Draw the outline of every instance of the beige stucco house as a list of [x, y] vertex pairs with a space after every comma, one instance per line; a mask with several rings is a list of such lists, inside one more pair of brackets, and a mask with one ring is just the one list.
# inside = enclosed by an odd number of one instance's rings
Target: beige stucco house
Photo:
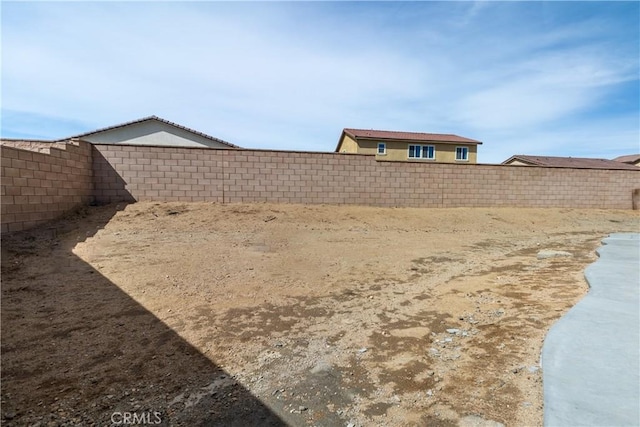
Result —
[[414, 161], [448, 163], [477, 163], [477, 147], [483, 142], [450, 134], [440, 134], [356, 129], [344, 128], [335, 151], [342, 153], [354, 153], [375, 155], [377, 160], [398, 161]]
[[237, 148], [238, 147], [230, 143], [203, 133], [154, 116], [150, 116], [133, 121], [73, 136], [65, 139], [77, 138], [91, 143], [104, 144], [145, 145], [183, 147]]

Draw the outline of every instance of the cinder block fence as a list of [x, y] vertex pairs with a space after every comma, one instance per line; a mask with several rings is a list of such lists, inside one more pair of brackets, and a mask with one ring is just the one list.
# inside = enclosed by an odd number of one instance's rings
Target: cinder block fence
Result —
[[1, 180], [0, 185], [2, 233], [28, 229], [56, 218], [80, 205], [89, 203], [93, 198], [93, 173], [91, 167], [91, 145], [82, 142], [56, 144], [46, 143], [39, 144], [33, 143], [18, 144], [14, 147], [4, 145], [0, 146], [1, 166]]
[[25, 144], [2, 145], [2, 232], [25, 229], [54, 218], [73, 207], [93, 201], [100, 203], [151, 200], [159, 201], [263, 202], [317, 204], [349, 204], [406, 207], [489, 207], [494, 206], [632, 209], [632, 192], [640, 187], [640, 170], [616, 170], [533, 167], [502, 165], [377, 162], [373, 156], [350, 154], [258, 150], [102, 145], [76, 141], [68, 144]]
[[535, 167], [502, 165], [377, 162], [373, 156], [348, 154], [255, 150], [220, 150], [210, 149], [95, 145], [93, 150], [94, 192], [97, 201], [144, 200], [236, 202], [269, 202], [325, 204], [351, 204], [408, 207], [488, 207], [493, 206], [603, 208], [632, 209], [632, 190], [640, 187], [640, 171]]

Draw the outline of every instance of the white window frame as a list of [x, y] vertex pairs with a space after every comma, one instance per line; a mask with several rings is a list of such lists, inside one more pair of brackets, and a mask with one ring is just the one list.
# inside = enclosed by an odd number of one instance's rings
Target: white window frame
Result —
[[[464, 162], [464, 161], [468, 162], [469, 160], [469, 147], [461, 146], [457, 147], [456, 146], [456, 151], [455, 160], [458, 161]], [[467, 155], [463, 158], [458, 158], [458, 152], [459, 150], [463, 150], [463, 153]]]
[[[376, 155], [385, 155], [387, 154], [386, 147], [386, 143], [382, 142], [379, 142], [377, 145]], [[382, 148], [382, 152], [381, 153], [380, 148]]]
[[[432, 161], [436, 159], [436, 149], [434, 145], [426, 145], [410, 144], [408, 147], [407, 158], [414, 160], [428, 160]], [[424, 154], [429, 151], [432, 151], [432, 157], [425, 157]], [[414, 147], [413, 151], [415, 156], [411, 156], [411, 147]], [[416, 155], [417, 152], [417, 157]]]

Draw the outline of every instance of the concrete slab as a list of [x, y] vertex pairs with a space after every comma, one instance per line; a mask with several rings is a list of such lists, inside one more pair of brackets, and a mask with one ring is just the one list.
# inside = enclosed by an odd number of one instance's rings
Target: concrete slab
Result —
[[600, 258], [586, 269], [585, 276], [590, 288], [588, 295], [575, 306], [550, 329], [543, 346], [542, 360], [544, 391], [544, 426], [640, 426], [640, 233], [617, 233], [603, 240], [604, 245], [597, 250]]

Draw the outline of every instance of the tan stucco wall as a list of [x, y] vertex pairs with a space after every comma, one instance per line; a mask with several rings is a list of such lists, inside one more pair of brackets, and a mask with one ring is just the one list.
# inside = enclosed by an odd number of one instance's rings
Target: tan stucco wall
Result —
[[166, 146], [189, 147], [199, 147], [228, 148], [228, 146], [185, 130], [157, 121], [147, 121], [145, 122], [137, 123], [97, 133], [92, 135], [84, 136], [83, 139], [92, 143], [103, 144], [124, 144], [147, 145]]
[[358, 145], [355, 140], [352, 139], [352, 138], [345, 134], [343, 134], [337, 151], [341, 153], [358, 153]]
[[[416, 161], [446, 163], [477, 163], [477, 146], [473, 145], [433, 143], [412, 143], [391, 141], [386, 143], [386, 155], [377, 155], [377, 146], [379, 142], [384, 142], [386, 141], [365, 140], [360, 142], [357, 153], [375, 155], [377, 160], [384, 161]], [[431, 145], [435, 147], [435, 160], [419, 159], [409, 159], [408, 154], [408, 149], [409, 145]], [[456, 147], [467, 147], [469, 151], [468, 161], [455, 161]]]
[[[377, 151], [377, 141], [361, 141], [358, 143], [358, 147], [357, 152], [360, 154], [364, 154], [375, 155]], [[387, 152], [389, 149], [389, 145], [387, 145]]]
[[[376, 160], [385, 161], [416, 161], [446, 163], [477, 163], [477, 145], [473, 144], [469, 145], [461, 144], [439, 143], [415, 143], [395, 141], [361, 140], [357, 142], [346, 134], [342, 134], [337, 151], [341, 153], [354, 153], [372, 155], [376, 155]], [[431, 145], [435, 147], [435, 160], [421, 159], [409, 159], [408, 154], [408, 149], [409, 145]], [[467, 147], [469, 150], [468, 161], [456, 161], [455, 156], [457, 147]], [[382, 155], [377, 155], [377, 147], [380, 142], [386, 143], [386, 154]]]

